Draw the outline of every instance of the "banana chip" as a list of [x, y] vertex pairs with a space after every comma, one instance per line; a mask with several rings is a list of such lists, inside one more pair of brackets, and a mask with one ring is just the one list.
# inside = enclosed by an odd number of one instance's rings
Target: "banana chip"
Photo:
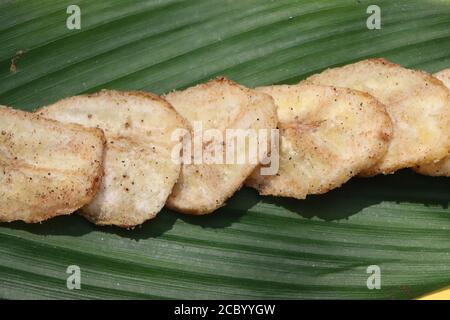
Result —
[[[438, 162], [419, 166], [413, 169], [417, 172], [424, 175], [435, 176], [443, 176], [450, 177], [450, 158], [449, 156]], [[441, 71], [433, 75], [437, 78], [440, 80], [450, 89], [450, 68]]]
[[362, 172], [362, 176], [371, 176], [382, 173], [389, 174], [401, 169], [438, 161], [447, 156], [449, 147], [450, 135], [450, 91], [439, 81], [430, 75], [420, 71], [407, 69], [382, 59], [369, 59], [342, 67], [327, 70], [319, 74], [312, 76], [306, 80], [317, 84], [351, 88], [369, 93], [384, 104], [393, 122], [393, 136], [386, 155], [381, 161], [371, 168]]
[[96, 194], [103, 172], [102, 163], [105, 138], [101, 130], [93, 128], [86, 128], [79, 125], [69, 125], [46, 119], [34, 114], [0, 106], [0, 221], [5, 222], [20, 220], [30, 223], [40, 222], [55, 216], [69, 214], [90, 202]]
[[[201, 126], [200, 134], [215, 133], [223, 138], [229, 131], [237, 129], [248, 130], [249, 134], [258, 133], [257, 139], [253, 140], [259, 147], [265, 143], [259, 133], [277, 127], [276, 107], [271, 97], [263, 93], [248, 89], [224, 78], [219, 78], [185, 90], [168, 94], [166, 98], [182, 116], [186, 118], [194, 131], [196, 125]], [[198, 162], [184, 163], [181, 176], [167, 202], [167, 206], [179, 212], [198, 215], [209, 213], [224, 205], [226, 200], [234, 194], [243, 184], [246, 179], [259, 164], [269, 151], [261, 157], [257, 158], [255, 162], [250, 161], [250, 157], [246, 157], [246, 161], [239, 163], [237, 158], [246, 154], [249, 155], [250, 146], [232, 148], [230, 141], [224, 138], [222, 142], [220, 138], [200, 142], [200, 151], [203, 156], [211, 149], [226, 145], [219, 154], [219, 158], [226, 153], [236, 151], [236, 161], [217, 161], [213, 163]]]
[[184, 121], [164, 99], [148, 93], [138, 92], [101, 91], [95, 94], [67, 98], [37, 111], [41, 116], [68, 123], [77, 123], [92, 127], [97, 127], [104, 130], [107, 142], [104, 165], [105, 169], [105, 176], [95, 199], [88, 205], [82, 208], [81, 214], [94, 223], [100, 225], [116, 225], [122, 227], [133, 227], [155, 217], [162, 208], [180, 174], [181, 165], [171, 158], [171, 152], [178, 141], [172, 140], [173, 131], [186, 126]]
[[279, 127], [281, 131], [280, 162], [279, 174], [271, 176], [262, 176], [256, 170], [245, 184], [256, 189], [262, 195], [270, 195], [290, 197], [303, 199], [310, 194], [321, 194], [340, 186], [354, 176], [378, 162], [386, 153], [392, 130], [392, 125], [384, 106], [375, 99], [367, 94], [349, 89], [306, 84], [297, 85], [281, 85], [257, 88], [257, 90], [272, 95], [278, 107]]

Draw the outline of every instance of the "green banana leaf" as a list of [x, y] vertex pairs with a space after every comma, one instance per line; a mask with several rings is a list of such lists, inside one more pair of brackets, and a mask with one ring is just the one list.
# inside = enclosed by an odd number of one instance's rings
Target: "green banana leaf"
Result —
[[[261, 196], [251, 189], [243, 188], [221, 209], [209, 216], [193, 217], [177, 214], [165, 209], [156, 218], [133, 230], [94, 226], [77, 215], [56, 218], [41, 224], [29, 225], [22, 223], [0, 224], [0, 298], [189, 298], [194, 299], [313, 298], [411, 299], [450, 285], [450, 179], [420, 176], [406, 169], [393, 175], [364, 179], [355, 178], [341, 188], [303, 201]], [[0, 104], [30, 110], [64, 97], [106, 88], [144, 90], [160, 93], [193, 85], [222, 74], [249, 87], [277, 83], [294, 83], [325, 68], [344, 64], [369, 57], [383, 57], [406, 66], [433, 72], [450, 66], [450, 1], [428, 0], [359, 0], [147, 0], [70, 1], [56, 0], [2, 0], [0, 4]], [[69, 30], [66, 25], [67, 7], [73, 3], [81, 8], [81, 30]], [[66, 285], [68, 265], [78, 265], [81, 270], [81, 290], [69, 290]], [[366, 25], [370, 3], [381, 7], [381, 30], [369, 30]], [[370, 265], [380, 266], [382, 288], [370, 290], [367, 285]]]

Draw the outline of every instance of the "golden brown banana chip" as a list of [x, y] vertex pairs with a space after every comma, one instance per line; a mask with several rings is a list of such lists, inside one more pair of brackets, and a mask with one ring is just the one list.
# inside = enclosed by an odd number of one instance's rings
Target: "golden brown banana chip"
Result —
[[168, 102], [161, 98], [151, 94], [140, 92], [101, 91], [95, 94], [67, 98], [37, 111], [42, 116], [69, 123], [77, 123], [92, 127], [97, 127], [104, 130], [107, 140], [106, 154], [104, 163], [105, 171], [105, 176], [96, 197], [90, 204], [82, 208], [82, 214], [91, 221], [100, 225], [115, 225], [123, 227], [133, 227], [155, 217], [165, 204], [166, 200], [179, 176], [181, 165], [172, 160], [171, 155], [172, 148], [179, 142], [172, 140], [172, 132], [178, 128], [186, 128], [185, 121], [179, 116]]
[[79, 125], [69, 125], [46, 119], [34, 114], [0, 106], [0, 222], [20, 220], [30, 223], [39, 222], [60, 215], [69, 214], [90, 202], [96, 193], [103, 174], [102, 165], [105, 138], [101, 130], [93, 128], [86, 128]]
[[340, 186], [361, 171], [373, 166], [385, 155], [392, 131], [392, 125], [384, 106], [368, 94], [349, 89], [307, 84], [281, 85], [257, 88], [258, 90], [271, 95], [274, 99], [278, 107], [278, 115], [281, 140], [279, 170], [278, 174], [273, 176], [262, 176], [256, 170], [245, 184], [258, 190], [260, 194], [282, 196], [304, 199], [308, 194], [320, 194]]
[[[240, 129], [253, 133], [275, 128], [277, 123], [276, 107], [271, 97], [263, 93], [248, 89], [224, 78], [219, 78], [185, 90], [168, 94], [166, 98], [182, 116], [186, 118], [195, 132], [195, 126], [199, 125], [203, 131], [197, 130], [203, 134], [214, 132], [218, 133], [223, 137], [232, 132], [236, 132]], [[189, 163], [184, 162], [180, 178], [167, 202], [167, 206], [179, 212], [199, 215], [209, 213], [224, 205], [226, 200], [234, 194], [243, 184], [246, 179], [261, 161], [260, 157], [253, 163], [248, 156], [244, 162], [238, 162], [237, 158], [248, 153], [251, 148], [248, 144], [241, 148], [236, 145], [234, 149], [229, 143], [232, 139], [225, 139], [215, 138], [208, 141], [200, 142], [201, 155], [205, 155], [211, 149], [219, 147], [225, 143], [226, 147], [218, 152], [219, 158], [232, 150], [236, 151], [236, 161], [219, 161], [207, 163], [193, 161]], [[259, 148], [264, 142], [259, 134], [255, 140]]]
[[[450, 177], [450, 156], [447, 157], [437, 162], [418, 166], [414, 170], [419, 173], [424, 175], [435, 176], [443, 176]], [[440, 80], [450, 89], [450, 68], [441, 71], [433, 75], [437, 78]]]
[[370, 59], [342, 67], [327, 70], [319, 74], [311, 76], [307, 81], [318, 84], [345, 87], [367, 92], [384, 104], [393, 122], [393, 137], [390, 143], [387, 153], [383, 159], [373, 167], [361, 173], [365, 176], [371, 176], [381, 173], [385, 174], [392, 173], [400, 169], [441, 160], [448, 154], [450, 131], [450, 92], [442, 83], [430, 75], [420, 71], [407, 69], [382, 59]]

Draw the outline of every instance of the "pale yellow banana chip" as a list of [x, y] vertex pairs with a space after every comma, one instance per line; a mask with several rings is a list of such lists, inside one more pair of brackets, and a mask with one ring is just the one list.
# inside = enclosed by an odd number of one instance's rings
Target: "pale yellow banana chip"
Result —
[[95, 199], [88, 205], [82, 208], [81, 213], [92, 222], [101, 225], [116, 225], [122, 227], [133, 227], [155, 217], [165, 204], [166, 200], [179, 176], [181, 165], [175, 162], [171, 157], [172, 150], [178, 141], [172, 139], [172, 132], [177, 129], [186, 127], [184, 119], [179, 116], [168, 102], [157, 96], [148, 93], [109, 91], [105, 90], [95, 94], [68, 98], [36, 111], [42, 116], [69, 123], [77, 123], [92, 127], [97, 127], [104, 130], [107, 140], [105, 159], [105, 176]]
[[365, 176], [393, 173], [397, 170], [441, 160], [448, 154], [450, 131], [450, 92], [439, 80], [424, 72], [407, 69], [382, 59], [369, 59], [342, 67], [330, 69], [316, 75], [311, 76], [307, 81], [318, 84], [350, 88], [369, 93], [384, 104], [393, 122], [393, 136], [386, 155], [382, 160], [373, 167], [361, 173]]
[[[271, 97], [263, 93], [248, 89], [224, 78], [219, 78], [182, 91], [172, 92], [165, 97], [182, 116], [190, 122], [191, 127], [198, 123], [202, 125], [203, 132], [212, 129], [216, 129], [224, 135], [227, 129], [262, 130], [276, 128], [277, 122], [276, 107]], [[167, 206], [179, 212], [199, 215], [209, 213], [224, 205], [226, 200], [236, 192], [260, 162], [253, 163], [249, 160], [242, 163], [235, 162], [231, 163], [197, 163], [183, 164], [182, 173], [180, 178], [167, 202]], [[201, 146], [202, 153], [212, 145], [204, 142]], [[247, 148], [236, 149], [238, 154], [243, 154], [247, 152]], [[258, 140], [258, 144], [262, 141]]]
[[392, 130], [392, 125], [384, 106], [368, 94], [348, 89], [308, 84], [281, 85], [257, 88], [257, 90], [272, 95], [278, 107], [279, 126], [281, 134], [279, 173], [273, 176], [262, 176], [256, 170], [245, 184], [258, 190], [260, 194], [290, 197], [303, 199], [310, 194], [321, 194], [340, 186], [354, 176], [378, 162], [386, 153]]
[[[450, 177], [450, 156], [447, 157], [437, 162], [418, 166], [414, 170], [419, 173], [424, 175], [435, 176], [443, 176]], [[450, 68], [441, 71], [433, 75], [437, 78], [440, 80], [450, 89]]]
[[103, 172], [102, 164], [105, 139], [102, 131], [98, 129], [60, 123], [56, 121], [45, 119], [35, 114], [12, 109], [0, 105], [0, 222], [19, 220], [31, 223], [38, 222], [60, 215], [69, 214], [90, 202], [95, 195], [100, 184]]

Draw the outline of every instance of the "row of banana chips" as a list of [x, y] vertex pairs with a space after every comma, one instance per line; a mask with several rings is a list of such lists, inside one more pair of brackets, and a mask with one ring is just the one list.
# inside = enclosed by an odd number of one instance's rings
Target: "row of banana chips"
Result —
[[[412, 168], [422, 174], [434, 176], [450, 176], [450, 71], [445, 70], [433, 76], [421, 71], [407, 69], [382, 59], [371, 59], [327, 70], [294, 85], [277, 85], [250, 89], [222, 77], [181, 91], [174, 91], [162, 96], [141, 92], [125, 92], [106, 90], [93, 94], [70, 97], [30, 113], [0, 106], [0, 222], [20, 220], [30, 223], [43, 221], [55, 216], [69, 214], [76, 211], [95, 224], [132, 228], [156, 216], [164, 206], [182, 213], [201, 215], [211, 213], [225, 204], [234, 193], [244, 185], [257, 189], [260, 194], [304, 199], [309, 194], [321, 194], [340, 186], [354, 176], [370, 177], [379, 174], [389, 174], [404, 168]], [[259, 151], [258, 158], [241, 162], [207, 161], [205, 154], [213, 154], [222, 161], [232, 145], [226, 138], [229, 130], [263, 133], [254, 136]], [[247, 154], [250, 148], [249, 142], [235, 152]]]

